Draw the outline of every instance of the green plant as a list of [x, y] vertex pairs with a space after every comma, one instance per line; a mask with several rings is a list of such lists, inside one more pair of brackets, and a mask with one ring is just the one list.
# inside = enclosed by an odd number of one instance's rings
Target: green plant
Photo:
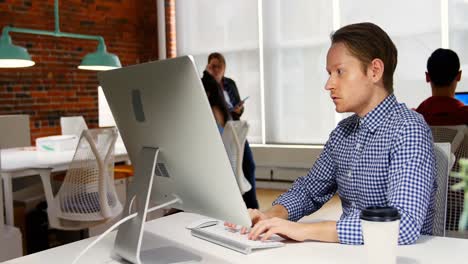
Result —
[[460, 159], [459, 161], [460, 167], [460, 171], [458, 172], [452, 172], [450, 176], [461, 179], [462, 180], [458, 183], [452, 186], [452, 190], [463, 190], [464, 192], [464, 204], [463, 211], [460, 218], [459, 223], [459, 231], [464, 231], [467, 229], [468, 225], [468, 159]]

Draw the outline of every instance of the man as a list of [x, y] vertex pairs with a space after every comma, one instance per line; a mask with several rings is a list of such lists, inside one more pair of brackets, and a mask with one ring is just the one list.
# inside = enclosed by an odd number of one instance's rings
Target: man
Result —
[[452, 50], [439, 48], [432, 53], [427, 62], [426, 82], [430, 83], [432, 90], [432, 96], [422, 102], [416, 110], [418, 113], [422, 114], [427, 123], [432, 126], [444, 125], [448, 126], [455, 125], [468, 125], [468, 106], [466, 106], [460, 101], [454, 98], [456, 87], [461, 78], [460, 62], [456, 53]]
[[[204, 83], [208, 83], [214, 79], [224, 96], [225, 102], [231, 118], [234, 120], [239, 120], [244, 110], [244, 103], [240, 98], [236, 83], [231, 79], [224, 76], [226, 67], [226, 62], [224, 57], [221, 53], [215, 52], [208, 55], [208, 63], [206, 69], [203, 74], [202, 81]], [[252, 152], [248, 141], [246, 141], [243, 156], [242, 167], [244, 175], [252, 187], [249, 191], [243, 194], [243, 198], [248, 208], [258, 209], [259, 207], [256, 195], [255, 169], [255, 164]]]
[[[360, 212], [368, 206], [395, 206], [401, 215], [399, 244], [410, 244], [416, 241], [421, 234], [431, 234], [434, 211], [435, 183], [435, 159], [430, 129], [420, 115], [397, 102], [393, 92], [393, 75], [397, 62], [397, 50], [390, 38], [382, 29], [372, 23], [361, 23], [345, 26], [331, 35], [331, 46], [328, 52], [326, 69], [329, 75], [325, 88], [329, 92], [338, 113], [354, 112], [354, 115], [341, 121], [333, 131], [320, 156], [307, 175], [296, 180], [288, 191], [280, 196], [267, 211], [248, 210], [254, 225], [248, 235], [250, 239], [267, 239], [274, 233], [297, 241], [312, 240], [350, 244], [363, 244], [360, 217]], [[299, 219], [316, 211], [336, 193], [341, 197], [343, 212], [340, 220], [315, 223], [296, 223]], [[247, 228], [242, 228], [240, 232], [245, 232]]]

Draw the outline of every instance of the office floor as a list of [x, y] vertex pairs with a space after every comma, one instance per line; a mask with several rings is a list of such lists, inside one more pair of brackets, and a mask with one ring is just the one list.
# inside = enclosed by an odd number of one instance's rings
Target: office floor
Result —
[[[307, 221], [326, 220], [338, 220], [342, 212], [341, 203], [339, 197], [336, 195], [319, 210], [311, 215], [304, 218], [303, 220]], [[271, 207], [271, 203], [281, 194], [285, 191], [282, 190], [262, 189], [257, 188], [257, 198], [259, 202], [260, 210], [265, 210]]]

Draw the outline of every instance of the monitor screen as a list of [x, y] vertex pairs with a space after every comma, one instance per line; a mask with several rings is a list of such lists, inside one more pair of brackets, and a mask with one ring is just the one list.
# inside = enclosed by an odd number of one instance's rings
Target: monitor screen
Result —
[[466, 105], [468, 105], [468, 92], [458, 92], [460, 93], [455, 93], [455, 98], [461, 101]]
[[156, 170], [152, 188], [151, 199], [158, 203], [163, 203], [176, 196], [182, 200], [172, 207], [247, 226], [251, 224], [249, 215], [239, 189], [206, 95], [194, 62], [190, 55], [178, 58], [147, 63], [99, 73], [99, 80], [132, 163], [137, 167], [142, 163], [139, 159], [144, 147], [159, 148]]

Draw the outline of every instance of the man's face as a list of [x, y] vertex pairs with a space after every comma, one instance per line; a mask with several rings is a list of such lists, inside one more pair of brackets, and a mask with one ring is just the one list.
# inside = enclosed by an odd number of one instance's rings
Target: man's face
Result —
[[363, 72], [362, 67], [362, 63], [356, 58], [349, 53], [347, 47], [342, 43], [334, 43], [330, 48], [327, 55], [327, 64], [326, 69], [329, 75], [328, 81], [325, 86], [326, 90], [330, 91], [330, 95], [336, 107], [336, 111], [340, 113], [347, 112], [353, 112], [362, 117], [371, 110], [371, 102], [374, 95], [375, 88], [371, 77], [372, 73], [368, 68], [366, 73]]
[[219, 82], [220, 82], [224, 75], [225, 70], [225, 66], [221, 61], [216, 58], [212, 58], [214, 59], [211, 59], [207, 67], [207, 71]]

